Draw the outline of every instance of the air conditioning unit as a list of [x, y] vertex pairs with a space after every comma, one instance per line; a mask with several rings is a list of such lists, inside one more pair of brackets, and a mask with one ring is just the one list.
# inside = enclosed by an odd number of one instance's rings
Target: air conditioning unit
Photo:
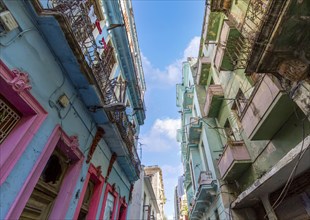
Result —
[[0, 21], [3, 26], [4, 27], [7, 32], [8, 30], [8, 32], [13, 30], [18, 27], [18, 25], [11, 13], [11, 12], [7, 10], [0, 13]]

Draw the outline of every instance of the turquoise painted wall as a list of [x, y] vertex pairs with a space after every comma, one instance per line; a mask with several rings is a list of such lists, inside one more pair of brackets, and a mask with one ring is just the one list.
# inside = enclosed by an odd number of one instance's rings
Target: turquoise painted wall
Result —
[[[7, 46], [0, 46], [0, 57], [9, 68], [17, 68], [29, 74], [30, 80], [32, 86], [31, 93], [41, 104], [48, 113], [48, 117], [44, 122], [29, 144], [4, 183], [0, 187], [1, 194], [0, 205], [0, 219], [4, 219], [8, 211], [41, 153], [51, 133], [57, 124], [61, 124], [62, 128], [69, 136], [74, 135], [78, 135], [80, 145], [80, 149], [86, 156], [92, 141], [92, 135], [95, 135], [96, 130], [95, 122], [82, 101], [78, 90], [83, 88], [76, 88], [50, 49], [32, 21], [28, 11], [22, 1], [5, 1], [5, 3], [17, 21], [21, 30], [17, 29], [0, 38], [2, 44], [10, 44]], [[116, 183], [116, 190], [121, 196], [125, 196], [128, 202], [130, 183], [116, 161], [108, 180], [110, 184]], [[92, 161], [95, 166], [101, 165], [102, 169], [102, 175], [106, 175], [111, 152], [105, 142], [101, 141], [95, 153]], [[74, 196], [77, 192], [82, 190], [84, 182], [80, 179], [85, 179], [89, 165], [84, 162], [70, 203], [66, 218], [71, 219], [74, 213], [78, 200]], [[60, 110], [61, 119], [54, 105], [57, 101], [58, 97], [64, 93], [69, 97], [72, 105]], [[72, 71], [83, 76], [78, 67], [75, 66], [69, 53], [66, 62], [72, 62]], [[99, 207], [100, 211], [103, 200], [104, 186]], [[19, 37], [15, 38], [22, 30], [28, 30]]]

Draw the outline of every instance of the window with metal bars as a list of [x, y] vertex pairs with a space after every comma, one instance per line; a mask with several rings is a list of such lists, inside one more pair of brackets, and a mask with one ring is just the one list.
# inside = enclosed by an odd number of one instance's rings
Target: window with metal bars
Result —
[[21, 115], [16, 109], [12, 107], [9, 103], [4, 97], [0, 96], [0, 145], [10, 133], [20, 120], [21, 119]]
[[[2, 0], [0, 0], [0, 14], [5, 11], [7, 10], [7, 9]], [[1, 21], [0, 24], [0, 33], [4, 32], [5, 30], [4, 26], [3, 25]]]

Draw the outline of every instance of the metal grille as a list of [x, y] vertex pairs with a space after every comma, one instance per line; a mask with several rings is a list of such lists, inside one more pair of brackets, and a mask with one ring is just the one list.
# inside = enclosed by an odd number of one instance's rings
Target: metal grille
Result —
[[19, 121], [21, 117], [19, 116], [18, 112], [10, 107], [1, 96], [0, 99], [0, 144], [2, 143], [12, 130]]
[[260, 29], [265, 19], [266, 13], [267, 13], [272, 1], [270, 0], [250, 0], [246, 13], [243, 24], [241, 30], [241, 34], [240, 38], [237, 43], [242, 46], [241, 51], [237, 51], [240, 55], [238, 60], [237, 63], [236, 69], [242, 69], [246, 68], [248, 61], [250, 54], [251, 56], [252, 49], [258, 34], [259, 34]]

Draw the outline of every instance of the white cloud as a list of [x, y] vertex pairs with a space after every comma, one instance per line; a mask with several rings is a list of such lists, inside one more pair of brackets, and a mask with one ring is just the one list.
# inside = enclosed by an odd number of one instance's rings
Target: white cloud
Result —
[[167, 151], [173, 148], [178, 146], [178, 144], [176, 140], [176, 135], [177, 129], [179, 129], [181, 125], [181, 123], [180, 119], [177, 119], [168, 118], [164, 119], [156, 119], [153, 125], [149, 131], [145, 134], [141, 136], [141, 143], [147, 146], [143, 149], [150, 152], [162, 152]]
[[187, 57], [197, 57], [199, 49], [200, 37], [196, 36], [190, 41], [190, 42], [185, 50], [184, 50], [182, 58], [176, 60], [172, 63], [167, 66], [166, 66], [164, 70], [160, 70], [159, 68], [155, 68], [149, 60], [142, 53], [142, 60], [144, 72], [151, 81], [158, 85], [158, 83], [161, 85], [174, 85], [179, 82], [180, 82], [182, 73], [182, 62], [187, 60]]
[[187, 59], [187, 57], [196, 57], [198, 56], [200, 40], [200, 37], [196, 36], [195, 36], [191, 41], [185, 50], [183, 56], [183, 60]]

